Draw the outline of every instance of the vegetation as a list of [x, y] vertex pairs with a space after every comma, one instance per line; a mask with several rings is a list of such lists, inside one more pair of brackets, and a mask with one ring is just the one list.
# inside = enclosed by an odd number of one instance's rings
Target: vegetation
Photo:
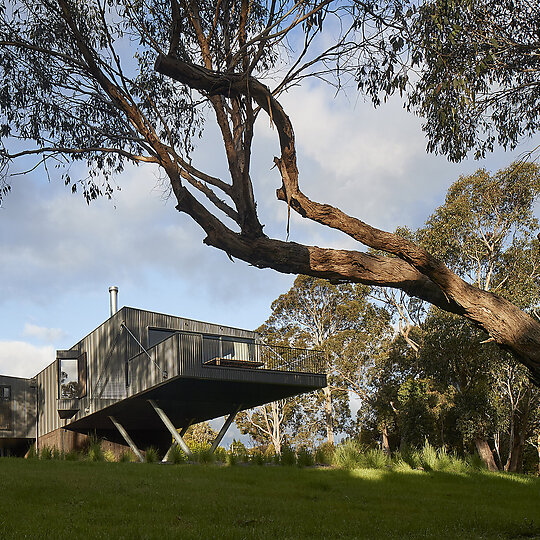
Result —
[[[253, 265], [313, 277], [391, 287], [470, 321], [527, 367], [540, 385], [540, 323], [517, 304], [467, 282], [417, 241], [378, 229], [304, 193], [300, 185], [293, 124], [278, 99], [306, 77], [322, 77], [339, 87], [349, 75], [377, 104], [383, 96], [399, 90], [408, 106], [425, 116], [428, 147], [460, 160], [471, 147], [484, 154], [496, 140], [510, 146], [538, 129], [538, 6], [526, 0], [453, 2], [435, 0], [384, 2], [310, 1], [290, 2], [242, 1], [237, 5], [219, 0], [203, 3], [178, 0], [147, 3], [122, 0], [8, 0], [0, 5], [0, 150], [1, 194], [9, 192], [9, 167], [21, 158], [29, 169], [43, 165], [46, 175], [55, 175], [89, 201], [113, 193], [113, 178], [130, 163], [159, 167], [180, 212], [194, 220], [206, 234], [204, 242]], [[277, 199], [304, 218], [346, 234], [361, 245], [358, 250], [326, 249], [268, 237], [259, 218], [251, 166], [256, 119], [265, 116], [275, 127], [281, 155], [267, 154], [267, 162], [276, 164]], [[203, 132], [204, 110], [210, 110], [222, 136], [229, 179], [216, 178], [192, 161], [192, 147]], [[71, 178], [73, 161], [86, 165], [78, 178]], [[364, 253], [362, 245], [379, 251], [375, 254]]]
[[0, 522], [0, 536], [5, 539], [40, 538], [241, 538], [453, 538], [488, 539], [532, 538], [540, 534], [540, 481], [534, 478], [478, 472], [452, 473], [355, 469], [351, 471], [324, 468], [264, 467], [168, 466], [126, 463], [46, 461], [5, 458], [0, 461], [0, 471], [4, 488], [10, 496], [3, 498]]

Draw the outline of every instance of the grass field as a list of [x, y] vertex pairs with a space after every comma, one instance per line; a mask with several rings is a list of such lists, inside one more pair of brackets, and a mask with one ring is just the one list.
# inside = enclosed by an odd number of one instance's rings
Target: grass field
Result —
[[95, 538], [157, 539], [180, 538], [220, 539], [389, 538], [500, 538], [511, 539], [540, 538], [540, 480], [535, 478], [483, 473], [464, 475], [415, 471], [401, 472], [361, 469], [350, 471], [332, 469], [267, 466], [257, 466], [173, 465], [24, 460], [5, 458], [0, 460], [0, 538], [52, 538], [56, 539]]

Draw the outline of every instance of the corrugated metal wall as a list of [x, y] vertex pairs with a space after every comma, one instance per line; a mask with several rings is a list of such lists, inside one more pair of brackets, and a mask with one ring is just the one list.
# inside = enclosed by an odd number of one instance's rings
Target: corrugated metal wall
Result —
[[[221, 335], [247, 339], [256, 339], [257, 335], [255, 332], [131, 308], [125, 306], [69, 350], [76, 354], [86, 353], [87, 363], [87, 395], [79, 400], [80, 410], [71, 420], [78, 419], [163, 380], [162, 370], [166, 370], [169, 378], [178, 375], [178, 365], [190, 364], [189, 372], [197, 365], [200, 369], [202, 345], [201, 334]], [[64, 420], [60, 420], [57, 410], [58, 386], [58, 365], [55, 361], [38, 375], [39, 427], [40, 436], [64, 425]], [[179, 362], [174, 346], [178, 347], [178, 336], [160, 343], [152, 349], [152, 356], [159, 360], [160, 369], [156, 368], [137, 342], [148, 349], [148, 328], [158, 328], [187, 332], [182, 338]], [[136, 341], [122, 326], [123, 322], [136, 339]], [[126, 389], [126, 375], [129, 375], [130, 386]], [[130, 358], [129, 373], [126, 373], [126, 363]]]
[[10, 429], [0, 429], [0, 438], [35, 438], [35, 419], [36, 397], [36, 390], [31, 379], [4, 376], [0, 376], [0, 387], [10, 387], [9, 398], [2, 401], [3, 412], [7, 417], [3, 427]]
[[57, 363], [55, 362], [44, 369], [36, 376], [37, 384], [38, 432], [38, 437], [49, 432], [61, 427], [56, 405], [56, 400], [58, 396], [58, 378]]

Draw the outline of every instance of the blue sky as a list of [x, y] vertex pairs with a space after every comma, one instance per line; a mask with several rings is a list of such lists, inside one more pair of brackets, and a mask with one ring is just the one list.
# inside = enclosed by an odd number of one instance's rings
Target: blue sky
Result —
[[[224, 253], [202, 244], [204, 235], [190, 219], [176, 211], [156, 171], [147, 165], [128, 169], [116, 180], [121, 189], [115, 193], [113, 201], [99, 200], [88, 206], [80, 195], [75, 195], [58, 180], [49, 182], [43, 170], [12, 178], [12, 191], [0, 209], [0, 286], [0, 373], [29, 377], [54, 360], [55, 349], [68, 348], [108, 317], [108, 286], [118, 285], [120, 304], [250, 329], [258, 327], [269, 315], [271, 301], [290, 287], [294, 277], [257, 269], [239, 261], [232, 263]], [[448, 186], [462, 174], [469, 174], [481, 166], [493, 171], [508, 165], [516, 156], [534, 146], [530, 140], [512, 154], [499, 151], [480, 162], [470, 159], [458, 164], [449, 164], [444, 157], [427, 155], [419, 120], [405, 113], [398, 102], [391, 102], [376, 111], [353, 95], [340, 94], [335, 98], [333, 88], [307, 83], [281, 98], [295, 126], [302, 189], [313, 199], [330, 203], [380, 228], [391, 230], [400, 225], [420, 227], [436, 206], [442, 203]], [[274, 198], [281, 181], [271, 159], [278, 154], [277, 135], [262, 116], [257, 129], [252, 176], [266, 233], [285, 239], [287, 206]], [[356, 249], [354, 240], [292, 215], [290, 240], [324, 246]], [[194, 157], [194, 163], [204, 171], [226, 177], [226, 161], [216, 133], [210, 126]]]

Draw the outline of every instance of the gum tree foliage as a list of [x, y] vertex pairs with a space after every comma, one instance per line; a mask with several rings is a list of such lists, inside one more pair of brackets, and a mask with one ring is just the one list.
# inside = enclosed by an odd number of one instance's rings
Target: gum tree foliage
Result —
[[[426, 117], [427, 146], [458, 160], [468, 148], [489, 149], [495, 137], [511, 146], [522, 136], [537, 130], [538, 5], [522, 1], [442, 2], [375, 2], [210, 0], [206, 3], [183, 0], [7, 0], [0, 5], [0, 119], [2, 186], [4, 196], [10, 183], [9, 166], [17, 158], [36, 158], [32, 166], [44, 165], [51, 176], [63, 176], [65, 183], [80, 186], [87, 200], [111, 193], [112, 179], [129, 162], [158, 166], [177, 203], [176, 210], [191, 217], [205, 232], [204, 242], [255, 266], [334, 280], [392, 287], [472, 321], [529, 368], [535, 380], [540, 381], [540, 323], [507, 300], [469, 284], [416, 242], [375, 228], [303, 192], [298, 171], [293, 125], [278, 99], [281, 93], [308, 76], [319, 76], [340, 85], [344, 76], [356, 77], [359, 87], [378, 101], [380, 96], [400, 89], [408, 105]], [[255, 120], [266, 116], [274, 125], [281, 152], [275, 158], [277, 199], [302, 217], [344, 233], [359, 243], [358, 251], [317, 247], [268, 237], [259, 218], [250, 166]], [[203, 107], [209, 108], [222, 136], [230, 178], [213, 177], [189, 157], [193, 138], [201, 133]], [[79, 159], [89, 170], [85, 178], [70, 179], [69, 164]], [[362, 251], [364, 245], [387, 255], [372, 255]], [[411, 67], [420, 73], [416, 79], [407, 77]]]
[[[409, 418], [414, 418], [409, 405], [398, 398], [401, 386], [429, 382], [432, 390], [424, 392], [425, 402], [436, 403], [435, 394], [439, 394], [438, 418], [430, 438], [434, 444], [451, 444], [460, 450], [473, 442], [489, 460], [489, 440], [500, 468], [515, 470], [519, 468], [525, 440], [530, 440], [538, 394], [527, 379], [526, 374], [507, 354], [490, 344], [487, 335], [464, 320], [433, 308], [415, 325], [399, 324], [407, 330], [394, 342], [387, 360], [379, 364], [382, 374], [372, 373], [373, 387], [376, 391], [365, 412], [368, 425], [371, 415], [381, 424], [384, 420], [390, 428], [398, 429], [401, 439], [411, 439]], [[460, 178], [450, 187], [444, 204], [435, 211], [422, 229], [416, 232], [399, 231], [419, 241], [464, 279], [485, 291], [491, 288], [536, 316], [540, 294], [539, 282], [540, 254], [538, 240], [535, 236], [538, 225], [534, 212], [540, 190], [540, 174], [536, 164], [517, 163], [492, 175], [483, 170]], [[402, 349], [403, 341], [409, 345], [409, 351]], [[495, 468], [495, 461], [491, 457], [490, 466]]]
[[296, 399], [297, 410], [295, 433], [306, 442], [318, 435], [325, 435], [328, 442], [334, 443], [335, 432], [346, 432], [350, 414], [347, 390], [341, 375], [341, 369], [343, 365], [342, 354], [346, 348], [352, 349], [352, 342], [361, 340], [363, 336], [359, 332], [368, 325], [370, 306], [367, 300], [368, 288], [357, 284], [334, 285], [326, 280], [300, 275], [295, 280], [291, 289], [277, 298], [271, 305], [272, 312], [264, 327], [266, 336], [289, 346], [314, 348], [325, 351], [327, 360], [326, 370], [328, 379], [328, 386], [320, 392], [302, 396]]

